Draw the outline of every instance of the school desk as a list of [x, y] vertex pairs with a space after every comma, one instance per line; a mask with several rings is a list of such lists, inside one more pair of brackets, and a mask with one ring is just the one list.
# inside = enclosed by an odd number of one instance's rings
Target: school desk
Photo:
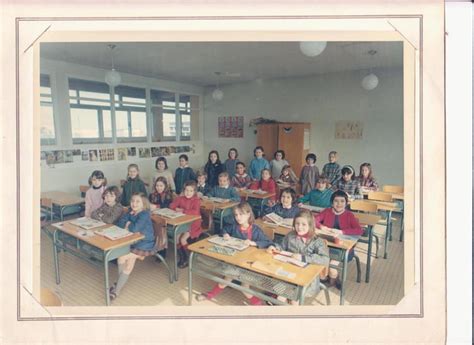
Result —
[[397, 203], [391, 202], [387, 202], [372, 200], [368, 199], [367, 202], [375, 203], [377, 206], [378, 210], [384, 211], [386, 215], [386, 233], [384, 241], [384, 259], [388, 259], [388, 249], [387, 251], [388, 240], [392, 241], [392, 212], [400, 210], [399, 205], [398, 207]]
[[[68, 253], [99, 267], [103, 267], [104, 271], [104, 287], [106, 306], [110, 305], [109, 290], [109, 275], [108, 268], [109, 262], [129, 253], [131, 244], [136, 243], [145, 237], [140, 233], [134, 233], [133, 235], [117, 240], [111, 240], [101, 235], [85, 236], [81, 235], [85, 230], [67, 221], [57, 223], [52, 224], [53, 253], [56, 278], [56, 284], [60, 284], [60, 276], [58, 251], [61, 249]], [[109, 227], [112, 225], [106, 225], [95, 230]]]
[[[188, 289], [189, 306], [192, 304], [192, 278], [194, 274], [204, 277], [218, 283], [222, 283], [240, 291], [254, 295], [264, 300], [270, 301], [275, 304], [285, 304], [284, 302], [264, 294], [261, 290], [298, 301], [301, 306], [304, 302], [305, 292], [312, 282], [319, 279], [320, 274], [328, 268], [320, 265], [310, 264], [303, 268], [291, 264], [278, 261], [264, 249], [258, 249], [252, 246], [242, 251], [238, 251], [232, 256], [216, 253], [209, 250], [214, 244], [205, 239], [188, 246], [190, 251]], [[225, 275], [233, 278], [243, 283], [247, 283], [251, 286], [247, 288], [222, 279], [224, 269]], [[329, 294], [324, 284], [318, 283], [325, 292], [327, 304], [330, 304]], [[294, 277], [287, 277], [285, 273], [294, 274]]]
[[[213, 218], [219, 220], [220, 230], [221, 232], [223, 227], [224, 218], [232, 214], [232, 208], [240, 203], [237, 201], [233, 201], [229, 199], [228, 201], [221, 203], [213, 201], [207, 198], [201, 198], [201, 209], [212, 212]], [[214, 234], [216, 230], [214, 225]]]
[[54, 208], [59, 208], [60, 219], [63, 220], [64, 210], [69, 207], [84, 204], [85, 201], [84, 198], [76, 196], [76, 195], [64, 192], [58, 191], [52, 191], [48, 192], [41, 192], [41, 205], [50, 209], [51, 220], [53, 220]]
[[166, 224], [168, 232], [168, 237], [172, 239], [173, 244], [174, 256], [174, 266], [173, 264], [174, 272], [174, 280], [178, 282], [178, 269], [177, 265], [178, 257], [177, 253], [178, 241], [180, 235], [190, 230], [190, 227], [193, 222], [201, 219], [201, 215], [184, 215], [173, 219], [158, 215], [152, 213], [151, 217], [152, 221], [155, 221]]
[[261, 215], [263, 211], [263, 207], [267, 201], [268, 200], [273, 197], [274, 197], [276, 193], [270, 193], [266, 192], [264, 193], [259, 193], [254, 190], [248, 189], [243, 189], [239, 191], [239, 195], [243, 198], [251, 205], [254, 210], [256, 209], [257, 211], [255, 215], [257, 217]]

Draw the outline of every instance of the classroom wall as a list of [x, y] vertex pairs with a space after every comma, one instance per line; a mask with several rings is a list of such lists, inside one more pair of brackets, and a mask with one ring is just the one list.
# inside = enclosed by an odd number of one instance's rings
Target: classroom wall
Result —
[[[317, 166], [321, 169], [326, 162], [328, 151], [335, 150], [339, 152], [339, 163], [344, 164], [352, 164], [357, 171], [362, 162], [370, 162], [374, 168], [375, 175], [382, 184], [403, 184], [403, 91], [402, 69], [379, 69], [374, 71], [379, 77], [379, 86], [371, 91], [364, 90], [360, 83], [366, 71], [353, 71], [298, 78], [291, 78], [226, 85], [221, 86], [224, 93], [224, 99], [218, 103], [211, 98], [213, 88], [206, 88], [204, 100], [204, 152], [217, 148], [222, 156], [226, 157], [229, 147], [237, 147], [241, 160], [248, 163], [252, 157], [256, 141], [255, 127], [249, 128], [249, 120], [260, 117], [286, 122], [311, 122], [311, 149], [318, 157]], [[244, 138], [218, 138], [218, 116], [244, 116]], [[361, 120], [364, 127], [362, 140], [349, 140], [335, 139], [335, 124], [337, 120]], [[267, 158], [272, 157], [273, 152], [267, 152]]]
[[[110, 185], [117, 184], [126, 177], [128, 164], [135, 163], [139, 165], [142, 178], [148, 182], [154, 175], [155, 170], [154, 166], [156, 158], [138, 158], [138, 147], [165, 146], [183, 146], [188, 145], [193, 147], [194, 153], [187, 153], [190, 158], [190, 165], [194, 168], [200, 167], [203, 161], [202, 152], [202, 134], [197, 141], [146, 143], [89, 144], [73, 145], [70, 130], [68, 88], [67, 77], [74, 77], [90, 80], [103, 81], [107, 70], [42, 58], [40, 62], [41, 73], [46, 73], [50, 75], [52, 87], [54, 108], [56, 112], [57, 145], [49, 145], [40, 147], [43, 151], [82, 149], [80, 150], [126, 147], [137, 147], [137, 157], [130, 157], [125, 161], [118, 161], [116, 155], [114, 161], [96, 162], [82, 161], [80, 156], [75, 156], [73, 163], [64, 163], [48, 166], [45, 161], [41, 161], [41, 191], [58, 190], [75, 193], [79, 193], [78, 186], [87, 184], [88, 178], [93, 170], [102, 170], [107, 178]], [[122, 84], [132, 86], [154, 88], [171, 91], [179, 91], [203, 96], [203, 88], [194, 85], [184, 84], [172, 81], [142, 77], [121, 72]], [[174, 171], [178, 164], [178, 153], [167, 157], [169, 166]], [[199, 132], [203, 133], [203, 113], [201, 108]]]

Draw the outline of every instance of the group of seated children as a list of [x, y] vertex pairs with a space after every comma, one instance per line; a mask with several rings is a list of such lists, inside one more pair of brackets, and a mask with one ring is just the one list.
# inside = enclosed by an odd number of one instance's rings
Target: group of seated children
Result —
[[[286, 250], [294, 253], [294, 257], [304, 262], [316, 263], [327, 266], [329, 262], [328, 250], [325, 242], [315, 236], [314, 229], [333, 228], [344, 234], [357, 235], [362, 233], [361, 227], [352, 213], [347, 210], [348, 197], [360, 198], [361, 187], [371, 190], [377, 190], [378, 186], [372, 174], [371, 164], [367, 163], [361, 164], [359, 177], [355, 177], [354, 169], [348, 165], [341, 168], [337, 161], [337, 152], [329, 153], [329, 162], [323, 168], [321, 176], [316, 165], [316, 154], [309, 153], [298, 180], [281, 149], [276, 152], [271, 163], [264, 158], [264, 150], [259, 145], [254, 151], [255, 158], [250, 162], [248, 174], [244, 163], [239, 161], [237, 149], [230, 149], [225, 164], [220, 163], [218, 152], [214, 150], [209, 153], [208, 160], [204, 168], [196, 173], [188, 165], [188, 157], [184, 155], [179, 156], [179, 165], [174, 176], [168, 169], [166, 158], [160, 156], [155, 163], [157, 172], [153, 182], [151, 193], [146, 197], [146, 186], [139, 174], [139, 167], [135, 164], [129, 164], [127, 178], [120, 192], [116, 186], [106, 187], [107, 181], [102, 171], [94, 171], [89, 178], [90, 187], [85, 196], [85, 216], [125, 228], [132, 232], [141, 232], [146, 238], [132, 245], [130, 253], [118, 259], [118, 280], [110, 289], [110, 299], [116, 298], [120, 293], [134, 267], [135, 261], [156, 253], [165, 256], [167, 245], [167, 233], [164, 224], [152, 224], [150, 210], [157, 208], [169, 208], [185, 214], [200, 215], [200, 197], [208, 196], [240, 201], [239, 189], [260, 189], [276, 195], [278, 186], [281, 194], [278, 200], [274, 197], [270, 198], [263, 212], [263, 216], [273, 212], [284, 218], [293, 218], [293, 232], [289, 233], [279, 245], [272, 243], [254, 222], [254, 215], [250, 205], [244, 202], [234, 207], [232, 221], [222, 230], [225, 237], [230, 236], [245, 239], [251, 245], [271, 251]], [[179, 237], [179, 268], [185, 268], [188, 264], [187, 246], [201, 236], [201, 221], [192, 222], [190, 230]], [[298, 209], [304, 203], [326, 209], [313, 220], [311, 213]], [[198, 298], [213, 298], [226, 286], [217, 284], [212, 290]], [[337, 270], [329, 269], [329, 284], [337, 284]], [[258, 298], [245, 294], [250, 304], [262, 304]], [[300, 182], [302, 194], [298, 199], [295, 188]], [[317, 285], [308, 290], [314, 294], [319, 289]], [[123, 206], [129, 207], [125, 213]]]

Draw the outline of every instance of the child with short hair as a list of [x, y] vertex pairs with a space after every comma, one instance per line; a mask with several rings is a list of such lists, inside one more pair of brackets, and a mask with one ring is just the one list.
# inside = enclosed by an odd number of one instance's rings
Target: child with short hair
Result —
[[[344, 235], [362, 235], [363, 231], [357, 219], [351, 211], [346, 209], [348, 202], [348, 196], [343, 190], [338, 190], [331, 195], [331, 207], [324, 210], [318, 215], [317, 215], [315, 220], [316, 224], [316, 228], [324, 230], [332, 230]], [[329, 268], [330, 285], [336, 285], [339, 289], [341, 284], [337, 284], [336, 280], [338, 273], [336, 269]], [[348, 262], [354, 257], [354, 248], [349, 253]]]
[[282, 188], [287, 188], [289, 187], [295, 189], [298, 182], [298, 177], [297, 179], [296, 175], [290, 165], [285, 165], [282, 169], [279, 177], [276, 183], [277, 183], [278, 187], [284, 189]]
[[357, 178], [359, 181], [361, 188], [370, 191], [378, 191], [379, 189], [378, 183], [373, 175], [373, 172], [372, 167], [370, 163], [364, 163], [360, 165], [360, 172], [358, 177]]
[[107, 180], [105, 177], [103, 172], [99, 170], [94, 170], [88, 180], [88, 183], [90, 187], [87, 191], [85, 197], [85, 217], [90, 218], [93, 211], [94, 211], [102, 206], [104, 201], [102, 197], [103, 193], [105, 190], [107, 184]]
[[271, 178], [271, 173], [269, 169], [265, 168], [264, 168], [261, 173], [261, 179], [258, 181], [253, 182], [250, 186], [249, 189], [266, 191], [265, 192], [274, 194], [273, 196], [268, 199], [270, 206], [274, 205], [274, 204], [276, 200], [276, 184], [272, 177]]
[[272, 178], [276, 181], [277, 181], [282, 173], [282, 169], [290, 164], [288, 162], [285, 158], [285, 152], [282, 150], [278, 150], [274, 153], [274, 157], [270, 162], [270, 167]]
[[[315, 234], [314, 220], [310, 211], [302, 210], [297, 213], [293, 221], [293, 230], [285, 236], [280, 244], [273, 245], [269, 246], [267, 250], [269, 253], [278, 252], [282, 250], [293, 253], [292, 257], [303, 262], [320, 265], [326, 267], [328, 267], [330, 260], [328, 247], [325, 241], [319, 238]], [[319, 283], [319, 279], [315, 279], [307, 289], [304, 297], [317, 295], [320, 289]], [[297, 301], [287, 300], [291, 304], [297, 304]]]
[[302, 197], [298, 199], [299, 205], [300, 206], [304, 204], [309, 202], [309, 205], [313, 206], [326, 208], [331, 206], [331, 201], [330, 201], [333, 191], [327, 188], [329, 183], [327, 178], [321, 175], [318, 179], [316, 183], [316, 188], [312, 190], [306, 194]]
[[227, 172], [223, 172], [219, 174], [218, 181], [218, 186], [213, 187], [207, 195], [211, 197], [216, 197], [224, 199], [229, 199], [233, 201], [240, 201], [240, 196], [234, 187], [230, 186], [229, 176]]
[[155, 162], [156, 174], [152, 184], [154, 185], [156, 178], [162, 176], [166, 178], [170, 189], [173, 193], [176, 189], [175, 184], [172, 172], [168, 170], [168, 166], [167, 161], [165, 157], [158, 157]]
[[207, 182], [207, 175], [205, 171], [201, 170], [199, 170], [196, 175], [197, 177], [197, 193], [199, 197], [205, 196], [210, 192], [211, 188]]
[[306, 157], [306, 165], [302, 169], [300, 178], [301, 190], [301, 194], [306, 194], [310, 192], [315, 187], [316, 181], [319, 176], [319, 170], [315, 164], [317, 160], [317, 156], [313, 153], [309, 153]]
[[242, 189], [246, 189], [251, 185], [252, 181], [250, 177], [246, 172], [246, 167], [244, 163], [239, 161], [236, 165], [236, 172], [232, 177], [231, 185], [238, 190]]
[[351, 165], [345, 165], [341, 170], [342, 177], [333, 185], [332, 190], [341, 190], [347, 193], [350, 198], [355, 199], [362, 199], [363, 197], [360, 190], [360, 183], [358, 179], [356, 179], [354, 169]]
[[149, 194], [150, 208], [153, 210], [159, 208], [168, 208], [173, 199], [173, 195], [168, 185], [168, 182], [166, 178], [161, 176], [156, 179], [154, 184], [152, 193]]
[[147, 194], [146, 188], [144, 182], [140, 178], [139, 173], [139, 169], [137, 164], [130, 164], [128, 167], [128, 172], [126, 181], [122, 188], [123, 188], [121, 200], [121, 204], [127, 208], [130, 204], [130, 200], [132, 195], [136, 193], [140, 193]]
[[218, 185], [218, 177], [220, 173], [224, 171], [224, 167], [221, 162], [219, 158], [219, 154], [217, 150], [213, 150], [211, 151], [210, 151], [208, 156], [208, 160], [204, 168], [207, 174], [208, 178], [208, 184], [209, 184], [211, 188]]
[[109, 290], [109, 296], [112, 301], [117, 298], [128, 279], [133, 269], [137, 259], [143, 260], [145, 256], [154, 255], [155, 239], [149, 208], [149, 203], [147, 197], [141, 193], [134, 193], [131, 198], [129, 211], [122, 216], [117, 223], [117, 226], [124, 228], [134, 233], [138, 232], [144, 235], [143, 239], [131, 245], [131, 252], [118, 258], [118, 270], [119, 274], [117, 282], [112, 285]]
[[341, 178], [341, 168], [339, 164], [337, 162], [338, 157], [338, 153], [335, 151], [331, 151], [328, 156], [329, 163], [327, 163], [324, 165], [322, 173], [327, 177], [330, 185], [332, 185], [338, 180]]
[[[182, 195], [177, 197], [170, 205], [171, 209], [181, 212], [187, 215], [200, 215], [200, 200], [197, 194], [197, 187], [195, 181], [186, 181], [184, 184], [184, 189]], [[179, 268], [184, 268], [188, 266], [188, 254], [187, 252], [188, 240], [197, 239], [202, 232], [201, 225], [201, 220], [195, 220], [190, 227], [190, 231], [184, 233], [180, 235], [179, 240], [180, 247], [178, 249], [179, 260], [178, 265]]]
[[123, 212], [123, 206], [117, 202], [119, 198], [120, 194], [119, 189], [115, 186], [111, 186], [106, 188], [102, 195], [104, 202], [102, 206], [92, 212], [91, 218], [101, 221], [108, 224], [114, 224], [121, 216]]
[[228, 159], [225, 161], [224, 166], [225, 171], [229, 174], [230, 177], [234, 176], [236, 172], [236, 165], [239, 161], [238, 156], [238, 152], [236, 148], [230, 148], [228, 152]]
[[296, 205], [296, 192], [291, 188], [287, 188], [280, 191], [279, 202], [272, 206], [268, 206], [264, 207], [263, 214], [266, 215], [271, 213], [275, 213], [283, 218], [294, 218], [299, 211], [299, 209]]
[[264, 150], [262, 146], [257, 146], [254, 150], [254, 159], [252, 159], [249, 166], [248, 173], [250, 177], [253, 181], [259, 181], [261, 178], [261, 173], [263, 169], [270, 169], [270, 165], [268, 161], [264, 158]]
[[[255, 218], [252, 209], [248, 203], [244, 202], [234, 207], [233, 212], [235, 219], [235, 224], [229, 226], [224, 228], [224, 239], [228, 239], [232, 237], [238, 238], [243, 240], [251, 246], [255, 246], [259, 248], [267, 248], [273, 244], [265, 235], [261, 229], [255, 223]], [[208, 299], [212, 299], [222, 292], [226, 285], [218, 283], [213, 288], [211, 291], [199, 295], [195, 298], [200, 301]], [[247, 293], [243, 293], [251, 305], [262, 305], [262, 301], [257, 297]], [[230, 282], [234, 279], [228, 276], [224, 276], [226, 281]], [[249, 287], [248, 283], [242, 283], [242, 287]], [[226, 275], [226, 270], [224, 267], [223, 274]]]
[[181, 154], [179, 157], [179, 165], [175, 172], [175, 182], [176, 192], [178, 195], [181, 194], [183, 187], [185, 182], [191, 180], [196, 181], [196, 176], [192, 168], [188, 166], [189, 157], [185, 154]]

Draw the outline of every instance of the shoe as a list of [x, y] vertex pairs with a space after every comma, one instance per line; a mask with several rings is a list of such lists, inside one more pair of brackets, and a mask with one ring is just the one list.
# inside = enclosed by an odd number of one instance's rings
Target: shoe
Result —
[[181, 249], [183, 248], [179, 247], [181, 248], [178, 248], [177, 252], [178, 256], [177, 260], [178, 259], [177, 267], [178, 266], [179, 268], [182, 263], [183, 259]]
[[203, 293], [201, 294], [200, 294], [196, 296], [196, 300], [199, 301], [209, 300], [211, 299], [208, 294], [209, 293]]
[[117, 283], [114, 283], [109, 289], [109, 297], [111, 301], [115, 300], [117, 297], [118, 296], [116, 292], [116, 287]]
[[338, 278], [335, 283], [335, 287], [339, 290], [343, 289], [342, 288], [342, 283]]
[[182, 260], [178, 263], [178, 267], [182, 269], [188, 267], [188, 255], [186, 249], [182, 248], [180, 248], [181, 254], [181, 258]]
[[253, 296], [249, 299], [248, 300], [249, 304], [253, 306], [259, 306], [263, 305], [263, 304], [262, 300], [255, 296]]

